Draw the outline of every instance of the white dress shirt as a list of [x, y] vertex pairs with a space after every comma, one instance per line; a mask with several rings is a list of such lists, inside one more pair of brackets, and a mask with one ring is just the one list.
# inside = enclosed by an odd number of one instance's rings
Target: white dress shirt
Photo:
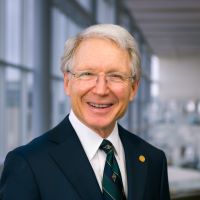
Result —
[[[91, 165], [94, 171], [99, 185], [102, 191], [102, 181], [105, 162], [106, 158], [106, 153], [99, 149], [99, 148], [104, 138], [103, 138], [95, 132], [82, 123], [76, 116], [73, 111], [71, 111], [69, 117], [69, 119], [78, 136], [81, 143]], [[119, 136], [117, 122], [111, 134], [106, 139], [110, 141], [113, 144], [114, 148], [114, 153], [119, 166], [122, 178], [123, 183], [124, 191], [127, 197], [127, 178], [125, 160], [125, 156], [123, 146], [122, 144]]]

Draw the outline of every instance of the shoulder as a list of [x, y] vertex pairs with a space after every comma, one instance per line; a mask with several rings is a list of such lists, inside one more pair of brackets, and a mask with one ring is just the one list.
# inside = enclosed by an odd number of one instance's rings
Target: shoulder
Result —
[[70, 129], [68, 129], [69, 124], [66, 122], [68, 122], [68, 118], [67, 116], [64, 120], [55, 127], [46, 132], [39, 136], [34, 139], [28, 143], [17, 148], [8, 153], [8, 155], [16, 155], [20, 156], [24, 158], [30, 158], [35, 156], [38, 158], [41, 154], [41, 156], [48, 153], [49, 149], [53, 148], [56, 144], [62, 141], [64, 141], [67, 134], [66, 131]]
[[48, 139], [50, 134], [51, 134], [51, 131], [48, 131], [48, 132], [34, 139], [30, 142], [29, 143], [18, 147], [8, 153], [6, 157], [5, 164], [5, 165], [9, 163], [13, 163], [13, 164], [18, 161], [18, 162], [23, 161], [29, 162], [32, 159], [39, 158], [39, 156], [43, 156], [47, 152], [49, 147], [51, 144], [50, 144]]

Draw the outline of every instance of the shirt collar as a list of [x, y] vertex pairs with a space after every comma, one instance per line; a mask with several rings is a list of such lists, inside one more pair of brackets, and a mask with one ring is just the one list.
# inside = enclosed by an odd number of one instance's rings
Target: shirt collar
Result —
[[[72, 110], [71, 111], [69, 117], [69, 119], [78, 136], [81, 143], [89, 160], [90, 162], [97, 152], [103, 140], [103, 138], [91, 129], [89, 128], [78, 119]], [[116, 123], [113, 130], [110, 135], [106, 138], [108, 140], [113, 144], [116, 155], [120, 155], [121, 148], [119, 148], [120, 146], [120, 140], [118, 132], [118, 128], [117, 123]]]

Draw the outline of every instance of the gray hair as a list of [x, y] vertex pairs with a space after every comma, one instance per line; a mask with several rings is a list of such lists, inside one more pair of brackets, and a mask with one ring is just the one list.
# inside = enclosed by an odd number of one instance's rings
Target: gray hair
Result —
[[95, 25], [91, 26], [84, 30], [76, 36], [68, 39], [65, 44], [64, 51], [64, 53], [61, 59], [61, 69], [63, 73], [67, 71], [72, 69], [72, 63], [75, 52], [77, 48], [83, 40], [90, 38], [99, 38], [108, 39], [112, 41], [121, 48], [127, 50], [130, 56], [131, 60], [131, 65], [132, 75], [135, 75], [136, 80], [140, 80], [141, 72], [141, 63], [140, 56], [136, 40], [133, 37], [128, 31], [120, 26], [111, 24], [97, 24], [99, 25]]

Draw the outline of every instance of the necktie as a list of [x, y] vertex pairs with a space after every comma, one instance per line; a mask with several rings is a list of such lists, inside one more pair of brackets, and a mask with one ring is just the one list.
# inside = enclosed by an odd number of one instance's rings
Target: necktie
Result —
[[114, 155], [114, 148], [112, 144], [112, 143], [107, 140], [104, 139], [101, 145], [100, 144], [100, 149], [104, 151], [107, 154], [106, 159], [104, 170], [102, 183], [103, 193], [104, 200], [126, 200], [126, 198], [124, 192], [122, 180], [120, 170], [116, 159]]

